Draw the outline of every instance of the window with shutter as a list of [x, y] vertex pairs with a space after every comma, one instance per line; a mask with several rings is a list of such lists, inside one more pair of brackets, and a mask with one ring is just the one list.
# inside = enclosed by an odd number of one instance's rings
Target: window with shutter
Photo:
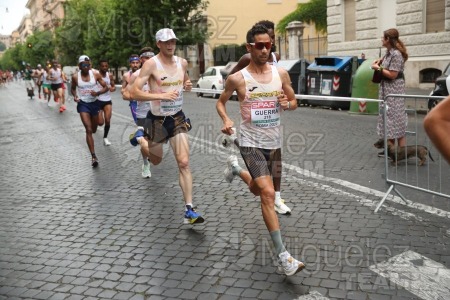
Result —
[[445, 31], [445, 0], [426, 0], [426, 23], [425, 25], [426, 29], [426, 33], [429, 33]]
[[356, 37], [356, 23], [355, 12], [356, 14], [355, 7], [355, 1], [353, 0], [345, 0], [344, 3], [344, 17], [345, 35], [344, 40], [347, 41], [355, 41]]

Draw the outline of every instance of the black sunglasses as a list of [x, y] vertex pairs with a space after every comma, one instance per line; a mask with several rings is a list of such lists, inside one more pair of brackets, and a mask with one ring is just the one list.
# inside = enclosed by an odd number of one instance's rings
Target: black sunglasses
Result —
[[255, 49], [259, 50], [263, 50], [265, 47], [267, 50], [271, 49], [272, 43], [270, 42], [258, 42], [254, 43], [248, 43], [253, 46], [254, 46]]

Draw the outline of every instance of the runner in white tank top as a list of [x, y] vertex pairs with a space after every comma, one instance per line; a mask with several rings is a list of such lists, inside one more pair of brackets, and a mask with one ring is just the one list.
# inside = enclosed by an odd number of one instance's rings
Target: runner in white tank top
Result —
[[[97, 72], [94, 73], [91, 69], [90, 59], [85, 54], [79, 57], [79, 66], [80, 71], [76, 73], [72, 76], [71, 92], [75, 102], [77, 102], [77, 110], [80, 115], [81, 120], [85, 128], [87, 145], [91, 154], [91, 166], [94, 168], [98, 166], [98, 159], [95, 153], [93, 134], [96, 132], [98, 124], [98, 118], [99, 106], [96, 98], [102, 94], [107, 92], [108, 88], [101, 75]], [[97, 82], [102, 87], [101, 90], [98, 89]]]
[[157, 93], [164, 93], [169, 92], [174, 90], [179, 92], [178, 98], [174, 101], [163, 100], [151, 101], [151, 111], [153, 115], [158, 116], [165, 116], [174, 115], [182, 109], [183, 99], [184, 71], [181, 65], [181, 59], [176, 56], [172, 57], [173, 61], [176, 65], [176, 71], [172, 74], [166, 71], [159, 60], [157, 56], [151, 58], [155, 61], [157, 70], [155, 75], [157, 79], [151, 86], [151, 90]]
[[274, 207], [275, 199], [274, 177], [280, 177], [274, 170], [282, 171], [279, 167], [281, 163], [281, 145], [280, 116], [281, 110], [293, 110], [298, 106], [289, 76], [286, 70], [267, 64], [272, 43], [266, 27], [256, 24], [247, 34], [247, 50], [250, 54], [251, 58], [250, 64], [243, 70], [228, 77], [225, 88], [216, 105], [218, 113], [223, 122], [222, 132], [229, 135], [234, 134], [233, 126], [234, 122], [228, 116], [225, 105], [235, 90], [240, 103], [241, 117], [240, 151], [248, 170], [241, 169], [236, 155], [231, 155], [227, 161], [227, 166], [224, 172], [226, 181], [231, 183], [235, 176], [239, 176], [248, 186], [250, 191], [255, 195], [260, 197], [263, 219], [272, 239], [278, 259], [279, 267], [287, 276], [293, 275], [305, 267], [303, 263], [293, 258], [284, 247], [281, 235], [279, 221]]
[[276, 67], [271, 66], [272, 73], [270, 83], [260, 83], [255, 80], [247, 70], [247, 67], [240, 71], [244, 79], [246, 92], [244, 100], [240, 102], [241, 119], [239, 141], [240, 146], [245, 147], [252, 147], [268, 149], [280, 149], [282, 144], [280, 130], [280, 119], [281, 115], [279, 103], [277, 97], [283, 94], [281, 80]]
[[[153, 164], [159, 164], [163, 157], [163, 144], [169, 140], [179, 169], [179, 182], [182, 190], [185, 205], [184, 222], [190, 224], [203, 223], [204, 219], [193, 207], [192, 191], [193, 187], [191, 170], [189, 164], [189, 149], [188, 132], [191, 127], [189, 120], [185, 116], [182, 110], [183, 99], [182, 95], [183, 89], [189, 92], [192, 88], [192, 84], [187, 73], [187, 61], [174, 55], [176, 48], [176, 36], [172, 29], [165, 28], [158, 31], [155, 36], [160, 53], [144, 63], [139, 75], [129, 87], [130, 97], [142, 101], [151, 101], [151, 109], [148, 113], [145, 128], [139, 128], [130, 139], [131, 144], [135, 146], [139, 144], [142, 152], [146, 154]], [[150, 85], [150, 93], [146, 93], [142, 89], [147, 81]], [[144, 130], [148, 137], [149, 141], [144, 138]]]
[[[282, 214], [291, 214], [291, 209], [285, 204], [285, 200], [281, 196], [281, 176], [279, 177], [273, 177], [273, 182], [275, 189], [275, 209], [277, 213]], [[277, 67], [280, 55], [276, 52], [275, 41], [274, 23], [268, 20], [258, 21], [258, 24], [261, 24], [267, 28], [272, 43], [272, 47], [270, 51], [271, 55], [268, 60], [268, 63]], [[229, 76], [241, 70], [246, 67], [250, 63], [251, 57], [249, 53], [247, 53], [240, 58], [238, 62], [229, 73]], [[234, 144], [239, 148], [239, 142], [237, 138], [237, 133], [230, 136], [225, 136], [221, 144], [226, 147], [230, 147]], [[280, 164], [280, 170], [273, 170], [274, 173], [281, 173], [282, 164]]]
[[[111, 92], [114, 92], [116, 90], [113, 75], [108, 72], [109, 68], [109, 64], [107, 60], [103, 59], [99, 61], [99, 72], [102, 77], [103, 81], [107, 84], [108, 89], [107, 92], [98, 96], [99, 104], [100, 108], [98, 124], [100, 126], [105, 125], [104, 130], [103, 143], [106, 146], [112, 145], [108, 138], [110, 128], [112, 112], [112, 103]], [[102, 86], [97, 86], [100, 88]]]
[[[136, 124], [139, 126], [144, 127], [146, 122], [147, 115], [150, 110], [151, 105], [150, 101], [135, 101], [136, 105], [135, 108]], [[142, 66], [145, 62], [155, 55], [153, 51], [153, 48], [149, 47], [145, 47], [140, 50], [139, 58]], [[142, 170], [142, 178], [150, 178], [151, 176], [150, 163], [146, 155], [141, 152], [142, 157], [143, 161]], [[138, 77], [140, 73], [140, 68], [131, 75], [130, 82], [131, 84]], [[145, 92], [150, 92], [150, 88], [148, 82], [146, 82], [142, 90]]]

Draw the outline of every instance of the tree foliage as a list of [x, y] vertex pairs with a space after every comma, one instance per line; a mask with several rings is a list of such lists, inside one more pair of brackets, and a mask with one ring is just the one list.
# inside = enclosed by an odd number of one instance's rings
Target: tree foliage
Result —
[[186, 45], [205, 41], [207, 32], [201, 25], [200, 18], [201, 13], [206, 7], [207, 3], [203, 0], [178, 0], [174, 1], [160, 0], [149, 2], [144, 0], [126, 1], [102, 0], [71, 0], [66, 3], [66, 17], [57, 34], [58, 40], [58, 47], [61, 51], [62, 60], [67, 61], [73, 60], [84, 53], [96, 62], [101, 58], [108, 58], [111, 66], [115, 67], [125, 65], [130, 54], [139, 52], [139, 49], [145, 46], [156, 48], [155, 34], [158, 29], [165, 27], [172, 28], [180, 40], [179, 44]]
[[[155, 34], [157, 30], [166, 27], [172, 28], [178, 37], [180, 46], [204, 42], [207, 37], [207, 29], [201, 15], [208, 4], [207, 0], [155, 0], [151, 1], [139, 0], [127, 1], [105, 0], [72, 0], [64, 2], [65, 16], [59, 27], [55, 31], [53, 36], [40, 36], [35, 33], [29, 37], [24, 45], [18, 45], [8, 53], [15, 52], [14, 56], [8, 55], [0, 60], [0, 66], [6, 63], [11, 66], [21, 67], [16, 63], [24, 61], [34, 64], [43, 60], [50, 56], [50, 58], [56, 57], [63, 65], [76, 65], [78, 57], [83, 54], [88, 55], [95, 63], [102, 58], [108, 59], [112, 68], [127, 65], [127, 60], [130, 54], [137, 53], [143, 46], [151, 46], [156, 50]], [[31, 49], [26, 47], [29, 42], [34, 45]]]
[[284, 17], [277, 25], [277, 31], [280, 33], [286, 33], [286, 28], [290, 22], [295, 21], [301, 21], [305, 23], [310, 24], [314, 23], [315, 27], [318, 32], [325, 33], [327, 32], [327, 0], [311, 0], [306, 3], [299, 3], [296, 10]]

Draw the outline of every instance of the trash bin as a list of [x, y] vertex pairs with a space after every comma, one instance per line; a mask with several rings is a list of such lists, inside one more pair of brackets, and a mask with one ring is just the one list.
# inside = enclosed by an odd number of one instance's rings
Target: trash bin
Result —
[[[339, 57], [328, 56], [324, 57], [317, 57], [313, 63], [307, 68], [307, 78], [308, 88], [307, 86], [308, 95], [319, 95], [330, 96], [351, 97], [351, 87], [352, 75], [355, 73], [358, 66], [358, 61], [356, 56], [349, 56]], [[328, 106], [334, 109], [341, 109], [348, 110], [350, 106], [350, 101], [327, 101], [313, 100], [309, 99], [308, 103], [313, 106]]]
[[[290, 76], [291, 81], [293, 89], [296, 94], [306, 94], [306, 75], [307, 67], [310, 65], [309, 62], [304, 59], [297, 60], [282, 60], [277, 63], [277, 66], [282, 68], [286, 70]], [[303, 104], [307, 104], [307, 100], [303, 100], [299, 103]]]
[[[376, 59], [370, 59], [365, 61], [360, 65], [355, 74], [353, 78], [352, 87], [352, 93], [351, 97], [357, 98], [361, 98], [378, 99], [379, 85], [372, 82], [373, 72], [374, 72], [371, 68], [372, 62]], [[366, 102], [352, 101], [350, 107], [349, 113], [370, 114], [378, 114], [379, 105], [378, 102]]]

